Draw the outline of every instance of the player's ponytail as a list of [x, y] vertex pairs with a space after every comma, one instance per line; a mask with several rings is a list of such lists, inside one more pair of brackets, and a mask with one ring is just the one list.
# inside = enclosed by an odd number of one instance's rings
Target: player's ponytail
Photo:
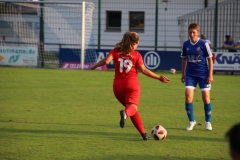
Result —
[[116, 49], [120, 50], [125, 53], [127, 54], [130, 53], [130, 52], [133, 48], [134, 44], [139, 42], [139, 35], [135, 32], [133, 32], [127, 31], [123, 36], [122, 40], [118, 43], [115, 46]]

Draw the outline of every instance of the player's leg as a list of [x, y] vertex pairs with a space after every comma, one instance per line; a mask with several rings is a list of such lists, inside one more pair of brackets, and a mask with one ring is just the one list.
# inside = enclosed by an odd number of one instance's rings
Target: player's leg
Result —
[[133, 124], [138, 131], [141, 135], [143, 139], [144, 140], [148, 140], [150, 137], [145, 131], [142, 119], [138, 111], [132, 116], [130, 116], [130, 118]]
[[134, 115], [137, 111], [138, 106], [134, 104], [128, 102], [126, 105], [125, 110], [127, 116], [130, 117]]
[[137, 107], [136, 105], [131, 103], [127, 103], [125, 109], [120, 111], [120, 127], [123, 128], [125, 124], [125, 122], [128, 116], [129, 117], [130, 117], [134, 115], [137, 111]]
[[194, 91], [196, 87], [197, 82], [195, 78], [191, 76], [186, 76], [185, 79], [185, 108], [189, 121], [189, 123], [187, 127], [187, 130], [192, 130], [193, 128], [196, 124], [195, 118], [194, 115], [194, 108], [193, 103]]
[[148, 140], [150, 138], [145, 131], [142, 119], [138, 111], [137, 110], [137, 106], [134, 104], [130, 103], [129, 102], [126, 106], [125, 110], [121, 110], [120, 113], [121, 117], [120, 122], [120, 126], [123, 128], [125, 124], [125, 121], [127, 117], [130, 117], [131, 120], [136, 129], [137, 129], [143, 138], [143, 140]]
[[140, 94], [140, 88], [139, 81], [137, 80], [132, 81], [134, 82], [129, 82], [127, 86], [127, 92], [125, 96], [126, 104], [126, 106], [125, 111], [128, 117], [130, 117], [131, 120], [133, 124], [138, 131], [141, 135], [143, 139], [143, 140], [147, 140], [150, 138], [145, 131], [142, 119], [138, 111], [137, 112], [139, 102]]
[[212, 130], [211, 119], [212, 109], [212, 105], [210, 99], [210, 94], [211, 84], [208, 84], [206, 83], [207, 79], [205, 78], [206, 79], [202, 79], [199, 81], [199, 85], [201, 89], [202, 95], [202, 99], [204, 104], [205, 120], [206, 130]]
[[137, 111], [138, 106], [139, 102], [140, 94], [140, 85], [138, 79], [129, 79], [131, 80], [127, 80], [125, 84], [125, 87], [124, 92], [125, 90], [124, 96], [125, 104], [125, 108], [124, 112], [125, 112], [127, 117], [130, 117], [134, 115]]
[[194, 115], [194, 109], [192, 100], [193, 100], [194, 93], [194, 89], [190, 88], [186, 88], [185, 91], [185, 108], [187, 115], [189, 119], [189, 121], [193, 121], [195, 120]]
[[126, 118], [132, 116], [137, 112], [138, 102], [139, 104], [140, 91], [140, 87], [138, 79], [133, 79], [131, 80], [115, 80], [113, 86], [114, 95], [118, 100], [125, 108], [125, 109], [120, 111], [120, 127], [123, 128], [125, 124]]
[[[125, 93], [126, 87], [125, 83], [127, 83], [121, 80], [114, 80], [113, 87], [113, 91], [116, 98], [124, 107], [126, 106], [125, 99]], [[120, 127], [123, 128], [125, 124], [126, 118], [127, 120], [127, 115], [125, 111], [125, 110], [126, 109], [120, 111]]]

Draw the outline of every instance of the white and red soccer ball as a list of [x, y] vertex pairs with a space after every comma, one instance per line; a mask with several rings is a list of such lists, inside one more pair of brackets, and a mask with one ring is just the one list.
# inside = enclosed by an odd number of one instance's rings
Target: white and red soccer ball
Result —
[[151, 133], [152, 137], [156, 140], [164, 140], [167, 136], [167, 130], [161, 125], [157, 125], [153, 127]]
[[170, 72], [171, 74], [175, 74], [176, 73], [176, 69], [172, 68], [171, 67]]

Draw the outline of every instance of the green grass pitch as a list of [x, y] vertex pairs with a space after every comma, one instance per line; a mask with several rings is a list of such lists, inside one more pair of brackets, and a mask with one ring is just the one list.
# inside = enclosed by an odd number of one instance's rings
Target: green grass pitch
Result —
[[195, 91], [194, 104], [196, 121], [203, 125], [198, 125], [191, 131], [186, 131], [188, 120], [185, 112], [184, 99], [184, 86], [180, 81], [181, 73], [171, 74], [167, 72], [156, 72], [159, 74], [163, 74], [171, 79], [170, 84], [165, 84], [153, 79], [147, 77], [139, 73], [139, 77], [141, 85], [141, 98], [139, 107], [139, 111], [142, 117], [146, 131], [149, 133], [154, 125], [161, 124], [167, 129], [168, 133], [167, 138], [162, 141], [156, 141], [152, 139], [148, 141], [143, 141], [141, 137], [128, 118], [124, 128], [119, 128], [119, 111], [123, 108], [115, 98], [112, 91], [113, 71], [93, 71], [46, 69], [5, 67], [0, 67], [0, 159], [7, 160], [25, 159], [78, 160], [78, 159], [87, 160], [91, 159], [98, 160], [136, 160], [145, 160], [149, 159], [154, 160], [217, 160], [222, 159], [229, 160], [228, 149], [228, 144], [224, 136], [227, 130], [234, 124], [240, 121], [240, 75], [228, 75], [214, 74], [214, 81], [212, 85], [211, 98], [213, 108], [212, 115], [212, 121], [213, 131], [205, 131], [203, 105], [199, 88]]

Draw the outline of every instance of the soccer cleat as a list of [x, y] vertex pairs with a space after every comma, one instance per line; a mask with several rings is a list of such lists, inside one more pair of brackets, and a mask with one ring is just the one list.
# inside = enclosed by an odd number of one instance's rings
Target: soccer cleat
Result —
[[205, 122], [206, 130], [212, 130], [212, 127], [210, 122], [206, 122], [206, 124]]
[[122, 110], [120, 112], [120, 127], [123, 128], [125, 124], [125, 121], [127, 117], [125, 112], [126, 111]]
[[144, 141], [148, 141], [146, 140], [150, 139], [150, 136], [146, 133], [142, 134], [141, 135]]
[[196, 121], [190, 121], [188, 127], [187, 125], [187, 129], [186, 130], [190, 131], [190, 129], [191, 131], [196, 124]]

